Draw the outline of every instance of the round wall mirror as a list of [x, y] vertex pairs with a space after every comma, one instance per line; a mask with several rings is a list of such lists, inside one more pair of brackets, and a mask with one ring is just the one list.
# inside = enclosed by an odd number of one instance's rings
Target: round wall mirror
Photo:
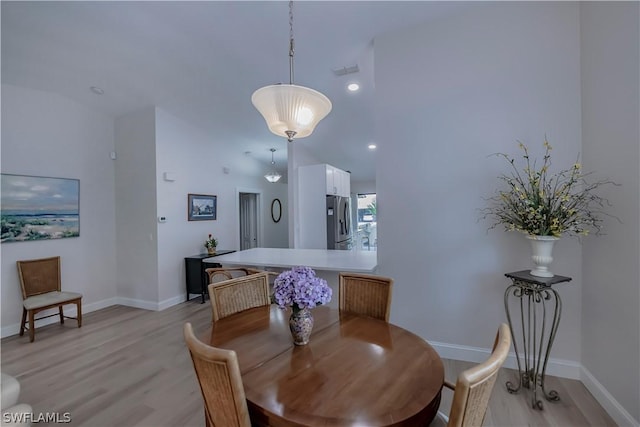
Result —
[[282, 214], [282, 208], [280, 200], [276, 198], [272, 201], [271, 208], [271, 212], [272, 220], [276, 223], [280, 221]]

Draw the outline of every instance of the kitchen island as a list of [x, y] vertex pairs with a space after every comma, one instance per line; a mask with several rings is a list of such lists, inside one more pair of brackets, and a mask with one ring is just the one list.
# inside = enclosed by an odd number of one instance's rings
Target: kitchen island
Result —
[[215, 257], [214, 262], [224, 265], [235, 265], [265, 267], [290, 268], [297, 266], [307, 266], [315, 270], [340, 272], [373, 273], [377, 265], [377, 252], [349, 250], [301, 249], [277, 248], [254, 248]]

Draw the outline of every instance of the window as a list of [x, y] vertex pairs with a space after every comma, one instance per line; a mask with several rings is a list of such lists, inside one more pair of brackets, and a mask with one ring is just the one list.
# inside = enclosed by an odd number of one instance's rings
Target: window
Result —
[[357, 195], [357, 246], [359, 249], [370, 250], [376, 250], [377, 242], [377, 210], [376, 193], [365, 193]]

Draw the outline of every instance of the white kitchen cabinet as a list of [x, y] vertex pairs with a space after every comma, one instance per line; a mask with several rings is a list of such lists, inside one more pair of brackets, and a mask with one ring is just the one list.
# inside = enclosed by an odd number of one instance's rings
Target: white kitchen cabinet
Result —
[[349, 197], [350, 193], [350, 173], [327, 164], [322, 165], [312, 165], [323, 167], [324, 165], [326, 185], [326, 195], [335, 195]]
[[336, 168], [332, 166], [326, 164], [324, 165], [317, 165], [323, 167], [325, 171], [326, 189], [326, 195], [338, 195], [338, 189], [335, 182], [336, 180]]
[[337, 191], [336, 195], [347, 197], [351, 196], [350, 195], [350, 173], [336, 168], [334, 172], [334, 185]]

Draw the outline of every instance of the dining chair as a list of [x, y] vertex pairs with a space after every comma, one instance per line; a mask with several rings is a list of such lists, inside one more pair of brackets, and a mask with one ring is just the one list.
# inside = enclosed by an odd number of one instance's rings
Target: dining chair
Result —
[[455, 385], [445, 379], [444, 386], [449, 389], [454, 391], [450, 412], [448, 417], [439, 411], [431, 426], [436, 427], [444, 426], [451, 427], [478, 427], [482, 426], [493, 387], [496, 381], [498, 373], [508, 354], [511, 344], [511, 333], [509, 327], [503, 323], [499, 327], [491, 354], [487, 360], [464, 371], [459, 374]]
[[189, 350], [204, 402], [206, 427], [250, 427], [251, 423], [239, 366], [235, 351], [222, 349], [210, 346], [202, 342], [195, 336], [191, 323], [187, 322], [183, 329], [185, 341]]
[[257, 269], [246, 267], [235, 267], [231, 268], [221, 267], [215, 268], [208, 268], [204, 270], [208, 274], [209, 280], [209, 284], [225, 280], [234, 279], [232, 278], [247, 276], [251, 274], [261, 273], [263, 271]]
[[[82, 324], [82, 315], [81, 304], [82, 294], [74, 292], [61, 291], [61, 279], [60, 256], [46, 258], [17, 261], [17, 265], [23, 300], [23, 309], [20, 330], [20, 336], [24, 335], [25, 328], [29, 330], [30, 343], [35, 340], [35, 321], [54, 316], [59, 316], [61, 324], [64, 324], [64, 318], [76, 319], [80, 328]], [[75, 304], [77, 308], [77, 317], [64, 316], [63, 305]], [[36, 319], [35, 315], [39, 312], [58, 307], [58, 313], [40, 317]]]
[[339, 274], [339, 307], [340, 311], [356, 313], [379, 319], [389, 322], [393, 283], [393, 279], [385, 277], [373, 275], [350, 273], [343, 272]]
[[219, 282], [208, 284], [208, 290], [213, 313], [213, 322], [230, 315], [254, 307], [266, 306], [270, 304], [269, 291], [269, 272], [260, 272]]

